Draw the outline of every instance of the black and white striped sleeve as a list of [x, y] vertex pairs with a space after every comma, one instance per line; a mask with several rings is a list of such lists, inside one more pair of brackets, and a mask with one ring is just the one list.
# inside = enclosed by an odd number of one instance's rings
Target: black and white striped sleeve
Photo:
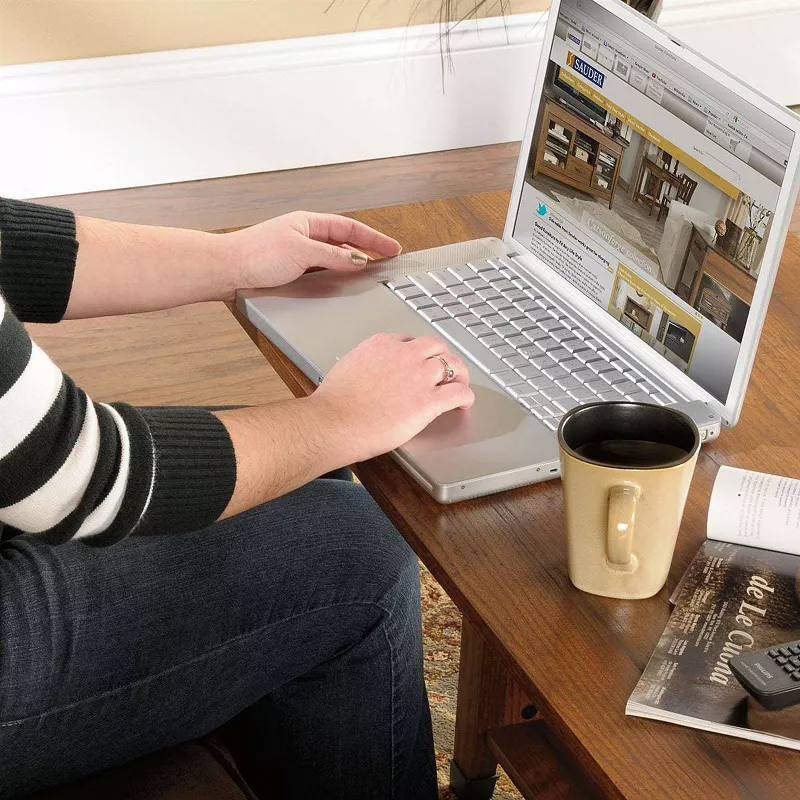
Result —
[[94, 403], [31, 339], [19, 320], [58, 321], [67, 305], [77, 251], [74, 218], [69, 212], [10, 201], [0, 201], [0, 462], [0, 523], [15, 531], [42, 534], [55, 544], [74, 538], [93, 544], [110, 544], [132, 534], [174, 533], [202, 528], [217, 519], [231, 498], [236, 476], [235, 454], [226, 430], [216, 417], [201, 408], [136, 408], [123, 404]]

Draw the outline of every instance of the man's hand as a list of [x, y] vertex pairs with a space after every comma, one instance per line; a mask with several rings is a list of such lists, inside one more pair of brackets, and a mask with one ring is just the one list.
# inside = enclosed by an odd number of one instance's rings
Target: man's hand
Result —
[[[453, 409], [468, 409], [474, 402], [474, 393], [469, 387], [469, 374], [461, 358], [448, 350], [445, 342], [435, 336], [413, 339], [395, 334], [377, 334], [364, 342], [342, 358], [330, 371], [312, 397], [314, 403], [324, 406], [327, 423], [347, 433], [341, 446], [346, 447], [345, 464], [365, 460], [396, 448], [406, 443], [442, 414]], [[445, 367], [443, 360], [455, 372], [451, 382], [443, 383]]]
[[251, 227], [223, 235], [231, 249], [232, 261], [237, 271], [235, 278], [237, 288], [263, 288], [279, 286], [293, 281], [309, 269], [315, 267], [343, 271], [359, 271], [368, 263], [369, 256], [386, 257], [397, 256], [402, 250], [397, 241], [361, 223], [342, 216], [298, 211], [281, 216]]

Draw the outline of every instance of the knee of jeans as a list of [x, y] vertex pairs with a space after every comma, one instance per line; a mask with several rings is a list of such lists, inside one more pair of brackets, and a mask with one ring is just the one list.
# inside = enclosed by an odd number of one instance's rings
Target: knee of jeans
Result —
[[361, 590], [366, 582], [380, 596], [394, 603], [419, 603], [419, 564], [416, 554], [365, 490], [357, 484], [344, 485], [340, 488], [346, 496], [330, 510], [327, 516], [329, 534], [334, 537], [333, 546], [348, 564], [347, 579], [355, 591]]

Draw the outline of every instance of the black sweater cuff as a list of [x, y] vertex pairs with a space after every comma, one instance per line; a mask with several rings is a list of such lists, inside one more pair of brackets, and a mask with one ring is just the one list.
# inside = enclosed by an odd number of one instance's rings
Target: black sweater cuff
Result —
[[74, 213], [68, 210], [0, 198], [0, 288], [9, 305], [19, 319], [30, 322], [57, 322], [62, 318], [67, 307], [72, 285], [78, 249]]
[[151, 498], [143, 518], [133, 531], [133, 535], [140, 535], [187, 532], [203, 528], [217, 520], [229, 503], [236, 484], [236, 462], [234, 449], [226, 428], [218, 418], [204, 408], [138, 408], [149, 430], [155, 456], [155, 473]]

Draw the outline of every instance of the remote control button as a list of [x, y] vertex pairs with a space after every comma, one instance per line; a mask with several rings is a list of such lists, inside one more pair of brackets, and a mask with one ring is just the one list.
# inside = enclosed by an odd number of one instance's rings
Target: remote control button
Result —
[[778, 657], [780, 652], [776, 649], [770, 649], [768, 652], [769, 657], [773, 658], [773, 659]]
[[785, 646], [780, 648], [780, 652], [782, 656], [789, 657], [793, 654], [789, 648]]
[[800, 668], [800, 656], [792, 656], [789, 660], [789, 662], [799, 668]]
[[800, 681], [800, 670], [794, 672], [791, 677], [796, 681]]
[[800, 644], [792, 644], [794, 645], [790, 645], [789, 649], [794, 653], [796, 654], [800, 654]]
[[778, 656], [775, 660], [777, 664], [781, 665], [785, 665], [788, 661], [787, 657], [782, 656]]
[[789, 673], [793, 673], [796, 669], [797, 668], [793, 665], [788, 663], [783, 666], [783, 667], [785, 671]]

